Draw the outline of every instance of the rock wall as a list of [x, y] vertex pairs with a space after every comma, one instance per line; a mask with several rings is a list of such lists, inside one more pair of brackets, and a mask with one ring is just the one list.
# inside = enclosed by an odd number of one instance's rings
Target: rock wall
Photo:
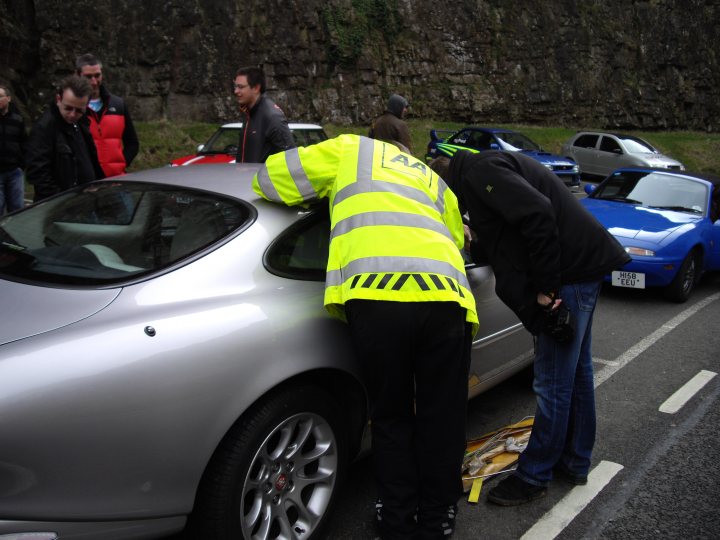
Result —
[[269, 92], [292, 120], [366, 124], [381, 111], [390, 92], [403, 93], [411, 102], [411, 114], [440, 120], [482, 123], [539, 123], [582, 127], [720, 130], [720, 4], [719, 0], [572, 1], [428, 0], [79, 0], [69, 3], [58, 0], [1, 0], [5, 13], [0, 19], [0, 81], [10, 83], [24, 112], [33, 119], [52, 95], [52, 86], [71, 70], [76, 55], [92, 51], [103, 60], [106, 84], [114, 92], [127, 98], [135, 119], [226, 121], [238, 116], [230, 85], [240, 65], [261, 64], [268, 74]]

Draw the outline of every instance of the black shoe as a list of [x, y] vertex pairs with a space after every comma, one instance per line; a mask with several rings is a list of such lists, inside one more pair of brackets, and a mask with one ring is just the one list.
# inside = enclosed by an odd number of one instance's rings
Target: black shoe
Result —
[[553, 470], [554, 478], [558, 479], [570, 484], [578, 486], [586, 485], [588, 480], [587, 476], [577, 475], [569, 472], [560, 466], [556, 466]]
[[516, 476], [512, 475], [502, 481], [489, 492], [487, 499], [490, 502], [503, 506], [515, 506], [527, 503], [545, 496], [547, 491], [547, 487], [537, 486], [525, 482]]
[[450, 505], [446, 508], [438, 511], [427, 512], [423, 513], [422, 510], [418, 515], [418, 531], [415, 540], [434, 540], [450, 538], [453, 534], [455, 529], [456, 517], [458, 510], [457, 505]]

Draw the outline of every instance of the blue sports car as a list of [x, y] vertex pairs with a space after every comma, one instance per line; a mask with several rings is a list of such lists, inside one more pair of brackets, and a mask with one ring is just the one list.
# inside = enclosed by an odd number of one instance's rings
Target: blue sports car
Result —
[[720, 178], [714, 176], [649, 168], [618, 169], [597, 186], [587, 184], [584, 190], [590, 195], [580, 202], [618, 239], [633, 260], [607, 278], [614, 286], [635, 288], [664, 287], [666, 295], [671, 301], [682, 302], [687, 300], [703, 272], [720, 269]]
[[523, 134], [512, 130], [500, 128], [470, 127], [465, 127], [445, 138], [438, 136], [443, 130], [432, 129], [430, 133], [431, 139], [427, 146], [426, 161], [442, 156], [452, 157], [455, 152], [462, 149], [474, 152], [493, 149], [500, 150], [521, 152], [535, 159], [556, 174], [567, 185], [571, 187], [580, 187], [580, 169], [578, 164], [570, 158], [563, 157], [544, 151], [539, 145]]

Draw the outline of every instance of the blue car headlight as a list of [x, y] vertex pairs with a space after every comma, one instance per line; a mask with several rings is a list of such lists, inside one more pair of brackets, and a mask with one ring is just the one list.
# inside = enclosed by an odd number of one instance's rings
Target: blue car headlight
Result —
[[633, 255], [650, 257], [655, 256], [655, 251], [637, 247], [625, 247], [625, 250], [628, 254]]

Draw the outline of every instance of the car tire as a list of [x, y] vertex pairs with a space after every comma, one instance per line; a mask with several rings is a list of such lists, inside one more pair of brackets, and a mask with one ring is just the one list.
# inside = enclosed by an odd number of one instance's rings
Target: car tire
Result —
[[286, 538], [318, 539], [334, 503], [347, 463], [347, 439], [338, 404], [329, 394], [319, 388], [304, 386], [299, 388], [288, 388], [272, 395], [255, 406], [235, 424], [216, 451], [203, 477], [190, 527], [192, 537], [204, 540], [238, 540]]
[[669, 300], [680, 303], [685, 302], [689, 298], [700, 275], [700, 262], [696, 252], [692, 251], [685, 258], [672, 282], [665, 288], [665, 295]]

